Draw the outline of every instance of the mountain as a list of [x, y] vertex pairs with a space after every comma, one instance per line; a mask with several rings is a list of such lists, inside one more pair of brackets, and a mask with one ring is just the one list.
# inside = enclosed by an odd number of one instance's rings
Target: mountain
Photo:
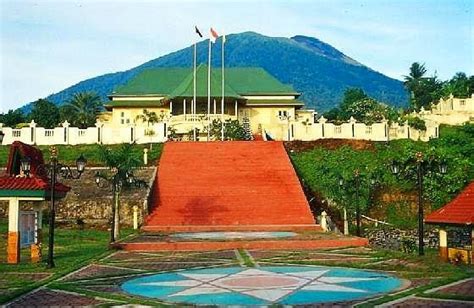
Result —
[[[375, 71], [347, 56], [330, 45], [314, 38], [299, 35], [291, 38], [271, 37], [252, 32], [228, 35], [225, 47], [226, 67], [242, 67], [255, 66], [263, 68], [284, 83], [291, 84], [298, 92], [302, 93], [301, 99], [305, 102], [308, 108], [314, 108], [319, 112], [328, 110], [340, 103], [343, 93], [347, 88], [356, 87], [362, 88], [368, 95], [394, 106], [405, 106], [408, 100], [408, 96], [401, 82]], [[191, 46], [152, 60], [141, 65], [128, 70], [104, 75], [85, 80], [64, 90], [46, 97], [56, 104], [61, 105], [75, 92], [94, 91], [106, 100], [107, 95], [111, 93], [117, 86], [124, 84], [139, 73], [148, 68], [163, 67], [192, 67], [193, 49]], [[198, 63], [207, 63], [207, 40], [198, 43]], [[212, 66], [221, 66], [221, 46], [220, 41], [213, 48], [213, 55]], [[23, 107], [28, 110], [29, 106]]]

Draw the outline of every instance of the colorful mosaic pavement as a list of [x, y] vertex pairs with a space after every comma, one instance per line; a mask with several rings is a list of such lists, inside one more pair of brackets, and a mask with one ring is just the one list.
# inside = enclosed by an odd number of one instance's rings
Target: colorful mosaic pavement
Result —
[[[410, 279], [411, 285], [389, 273], [381, 271], [386, 263], [392, 266], [396, 259], [385, 259], [368, 248], [359, 247], [322, 251], [293, 251], [237, 250], [198, 252], [136, 252], [118, 251], [104, 258], [9, 303], [10, 307], [31, 306], [49, 306], [122, 305], [126, 304], [156, 306], [160, 304], [183, 305], [223, 305], [228, 304], [265, 306], [279, 304], [300, 307], [314, 307], [353, 306], [383, 294], [394, 292], [402, 288], [423, 286], [431, 282], [433, 278]], [[436, 307], [472, 307], [473, 302], [444, 300], [411, 296], [383, 305], [389, 307], [421, 307], [418, 305]], [[433, 290], [444, 294], [467, 295], [472, 292], [473, 280], [467, 280]], [[416, 267], [401, 260], [398, 266], [400, 271], [417, 271]], [[358, 267], [378, 270], [366, 270], [338, 267], [344, 263], [345, 266], [352, 264]]]
[[202, 269], [198, 270], [189, 270], [173, 273], [165, 273], [133, 279], [126, 282], [121, 286], [127, 293], [160, 299], [167, 302], [208, 305], [259, 305], [282, 304], [287, 305], [321, 303], [340, 301], [347, 301], [369, 297], [382, 293], [389, 292], [401, 287], [402, 283], [398, 278], [377, 272], [339, 268], [302, 266], [267, 266], [253, 269], [238, 267]]

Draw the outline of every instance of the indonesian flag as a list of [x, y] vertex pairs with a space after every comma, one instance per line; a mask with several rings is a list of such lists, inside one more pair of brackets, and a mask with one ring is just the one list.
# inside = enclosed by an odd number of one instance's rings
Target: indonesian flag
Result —
[[210, 39], [212, 43], [215, 43], [217, 39], [219, 36], [217, 32], [211, 27], [210, 30]]

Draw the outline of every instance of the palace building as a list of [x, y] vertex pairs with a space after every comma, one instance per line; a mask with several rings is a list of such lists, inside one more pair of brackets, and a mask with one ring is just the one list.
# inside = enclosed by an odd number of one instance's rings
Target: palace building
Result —
[[[200, 132], [201, 140], [204, 135], [208, 117], [208, 67], [204, 65], [198, 65], [195, 80], [193, 69], [187, 68], [157, 68], [145, 70], [109, 95], [111, 101], [105, 106], [107, 111], [101, 116], [101, 121], [116, 127], [126, 127], [138, 122], [137, 117], [143, 113], [145, 108], [148, 112], [155, 112], [160, 120], [175, 130], [178, 135], [185, 136], [189, 135], [195, 125]], [[301, 95], [289, 85], [285, 85], [261, 68], [250, 67], [248, 68], [226, 68], [224, 77], [224, 105], [223, 116], [224, 120], [238, 120], [242, 123], [247, 118], [253, 135], [265, 134], [273, 139], [284, 140], [291, 140], [295, 132], [294, 123], [297, 118], [304, 115], [312, 121], [314, 112], [310, 110], [303, 110], [304, 103], [297, 98]], [[209, 120], [221, 119], [222, 87], [222, 75], [220, 67], [211, 69]], [[193, 103], [194, 88], [196, 92], [196, 108]]]

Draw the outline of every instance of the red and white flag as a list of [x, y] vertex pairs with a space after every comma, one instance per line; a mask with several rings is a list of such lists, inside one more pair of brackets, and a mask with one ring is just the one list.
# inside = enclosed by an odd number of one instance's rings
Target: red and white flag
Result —
[[212, 28], [210, 28], [210, 39], [212, 43], [215, 43], [217, 39], [219, 36], [217, 32]]

